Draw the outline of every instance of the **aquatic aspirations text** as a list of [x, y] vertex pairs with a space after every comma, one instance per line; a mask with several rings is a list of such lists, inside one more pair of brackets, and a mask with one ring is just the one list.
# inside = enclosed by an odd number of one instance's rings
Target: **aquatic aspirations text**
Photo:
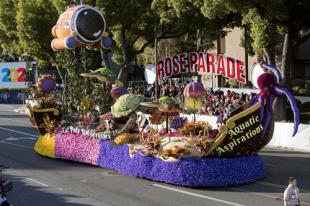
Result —
[[183, 73], [189, 73], [198, 72], [198, 74], [210, 74], [221, 75], [228, 78], [233, 78], [242, 83], [246, 83], [244, 66], [244, 62], [228, 57], [221, 55], [217, 55], [212, 53], [198, 52], [191, 52], [189, 53], [183, 53], [157, 62], [157, 70], [159, 78], [169, 77]]

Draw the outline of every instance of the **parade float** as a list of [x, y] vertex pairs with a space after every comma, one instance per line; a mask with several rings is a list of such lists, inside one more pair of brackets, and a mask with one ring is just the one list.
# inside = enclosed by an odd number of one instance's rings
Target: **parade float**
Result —
[[[135, 94], [129, 94], [126, 88], [105, 67], [91, 73], [81, 74], [84, 78], [96, 78], [105, 83], [111, 83], [113, 86], [110, 93], [114, 100], [109, 113], [99, 114], [96, 118], [93, 114], [85, 112], [74, 122], [63, 122], [62, 117], [64, 112], [53, 96], [54, 82], [50, 76], [44, 76], [40, 78], [36, 89], [36, 104], [27, 106], [27, 112], [33, 125], [37, 128], [40, 135], [33, 150], [44, 156], [86, 163], [113, 170], [123, 174], [176, 185], [192, 187], [220, 187], [250, 183], [264, 177], [266, 173], [264, 164], [257, 152], [263, 148], [272, 138], [274, 125], [272, 104], [277, 96], [287, 95], [295, 115], [295, 134], [298, 128], [299, 120], [299, 114], [293, 97], [288, 90], [280, 86], [281, 76], [277, 68], [270, 65], [258, 65], [253, 69], [253, 77], [258, 77], [254, 81], [260, 92], [251, 100], [231, 113], [217, 128], [213, 128], [208, 122], [199, 120], [199, 114], [196, 114], [196, 107], [199, 103], [199, 98], [205, 94], [205, 90], [201, 83], [197, 82], [189, 83], [184, 90], [184, 95], [186, 99], [186, 108], [179, 108], [177, 103], [174, 99], [164, 96], [157, 100], [151, 100]], [[74, 22], [68, 29], [79, 46], [88, 41], [78, 36], [83, 34], [75, 30], [79, 22]], [[68, 9], [65, 13], [69, 13], [78, 21], [80, 13], [74, 14], [79, 11], [83, 13], [84, 6], [76, 6]], [[86, 109], [94, 106], [90, 98], [84, 98], [81, 102], [81, 107]], [[184, 118], [188, 112], [194, 112], [195, 118], [191, 120]], [[59, 49], [72, 48], [64, 42], [62, 46], [58, 46]], [[91, 29], [92, 33], [97, 34], [97, 29]], [[95, 13], [99, 12], [94, 8], [90, 8]], [[97, 41], [102, 37], [103, 33], [98, 36]], [[99, 29], [105, 26], [97, 24]], [[164, 69], [160, 66], [159, 72]], [[80, 25], [82, 29], [86, 25]]]

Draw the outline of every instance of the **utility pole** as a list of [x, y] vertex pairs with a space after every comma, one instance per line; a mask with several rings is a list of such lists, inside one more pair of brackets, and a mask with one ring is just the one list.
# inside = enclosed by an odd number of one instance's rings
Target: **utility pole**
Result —
[[154, 61], [155, 67], [155, 73], [156, 77], [155, 82], [155, 98], [158, 99], [159, 97], [159, 89], [158, 78], [157, 63], [157, 17], [155, 12], [155, 27], [154, 31], [155, 35], [155, 39], [154, 44], [155, 44], [154, 49], [155, 47], [155, 53], [154, 51], [155, 55], [154, 59], [155, 63]]
[[248, 47], [247, 49], [248, 33], [247, 28], [245, 25], [244, 30], [244, 48], [245, 54], [244, 52], [245, 56], [245, 72], [246, 84], [248, 84], [249, 80], [249, 75], [248, 60]]

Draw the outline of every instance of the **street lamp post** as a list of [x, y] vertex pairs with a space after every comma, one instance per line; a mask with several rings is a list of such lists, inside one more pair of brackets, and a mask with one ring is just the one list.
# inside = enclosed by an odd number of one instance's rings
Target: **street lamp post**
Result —
[[154, 49], [155, 47], [155, 53], [154, 51], [155, 55], [154, 59], [155, 63], [154, 61], [155, 69], [155, 73], [156, 77], [155, 82], [155, 98], [158, 99], [159, 97], [158, 79], [157, 64], [157, 17], [155, 12], [155, 27], [154, 31], [155, 35], [154, 45], [155, 43]]

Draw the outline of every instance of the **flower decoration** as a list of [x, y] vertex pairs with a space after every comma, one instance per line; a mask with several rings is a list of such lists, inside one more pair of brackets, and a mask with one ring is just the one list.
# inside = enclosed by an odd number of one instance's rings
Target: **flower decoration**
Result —
[[128, 133], [124, 133], [119, 135], [114, 139], [114, 143], [117, 144], [125, 144], [130, 143], [136, 140], [136, 138], [134, 134]]
[[172, 98], [168, 96], [163, 96], [158, 99], [159, 103], [165, 105], [169, 105], [176, 106], [177, 104], [176, 100], [175, 100]]
[[193, 82], [189, 83], [185, 86], [183, 94], [184, 94], [185, 98], [185, 108], [189, 111], [194, 113], [194, 121], [196, 120], [195, 115], [195, 114], [202, 106], [203, 105], [202, 98], [206, 93], [206, 91], [202, 83], [198, 82]]
[[36, 152], [48, 157], [55, 158], [55, 137], [52, 135], [48, 133], [43, 136], [40, 136], [35, 144], [34, 149]]
[[[129, 146], [125, 145], [113, 146], [112, 141], [94, 139], [87, 136], [76, 133], [68, 132], [58, 132], [55, 138], [55, 152], [51, 151], [51, 157], [75, 161], [97, 165], [104, 168], [115, 170], [123, 174], [177, 185], [192, 187], [223, 187], [231, 185], [237, 185], [250, 183], [265, 176], [266, 172], [265, 167], [262, 160], [258, 154], [234, 158], [195, 158], [197, 157], [181, 158], [180, 160], [172, 162], [166, 162], [152, 155], [147, 156], [137, 153], [131, 158], [129, 152]], [[35, 150], [44, 156], [48, 156], [48, 153], [44, 153], [43, 150]], [[46, 148], [53, 148], [51, 145]], [[175, 148], [177, 152], [180, 148]]]
[[211, 129], [210, 125], [209, 125], [205, 122], [197, 121], [199, 122], [186, 122], [183, 127], [183, 128], [180, 129], [180, 134], [187, 135], [198, 135], [202, 133], [204, 134], [209, 132]]
[[85, 96], [85, 97], [81, 99], [80, 106], [80, 110], [84, 112], [86, 112], [90, 111], [95, 107], [95, 103], [89, 96]]
[[65, 132], [59, 131], [56, 136], [55, 139], [55, 157], [57, 158], [70, 160], [75, 161], [92, 164], [94, 165], [98, 165], [98, 162], [97, 162], [99, 155], [100, 140], [93, 138], [89, 136], [83, 135], [79, 133], [69, 132]]
[[94, 123], [95, 120], [94, 115], [89, 112], [86, 114], [82, 114], [79, 119], [78, 124], [80, 127], [85, 128], [89, 127], [90, 126]]
[[56, 86], [56, 82], [55, 77], [54, 77], [51, 75], [42, 75], [38, 80], [37, 84], [37, 88], [39, 92], [45, 93], [49, 93], [53, 91], [54, 89], [55, 91]]
[[183, 93], [185, 97], [191, 97], [196, 98], [203, 97], [206, 93], [206, 91], [202, 83], [200, 82], [191, 82], [189, 83], [185, 86], [184, 91]]

